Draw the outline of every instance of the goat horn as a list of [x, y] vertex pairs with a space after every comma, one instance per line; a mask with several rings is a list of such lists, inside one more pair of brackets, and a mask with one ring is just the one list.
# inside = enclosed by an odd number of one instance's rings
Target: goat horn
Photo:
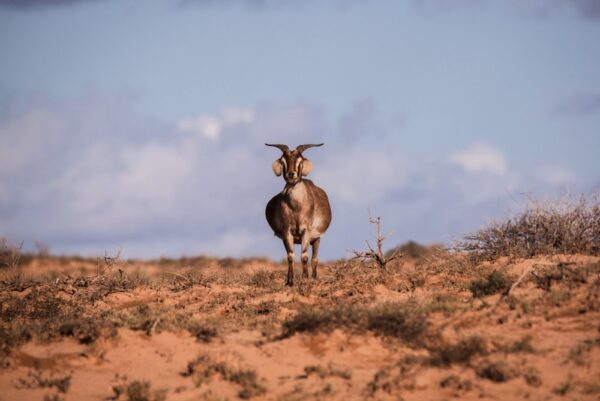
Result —
[[316, 147], [324, 145], [324, 143], [319, 143], [321, 144], [305, 144], [297, 146], [296, 150], [300, 153], [301, 153], [307, 149], [312, 147]]
[[266, 146], [270, 146], [279, 148], [282, 152], [285, 152], [290, 149], [289, 148], [287, 145], [281, 144], [271, 144], [265, 143]]

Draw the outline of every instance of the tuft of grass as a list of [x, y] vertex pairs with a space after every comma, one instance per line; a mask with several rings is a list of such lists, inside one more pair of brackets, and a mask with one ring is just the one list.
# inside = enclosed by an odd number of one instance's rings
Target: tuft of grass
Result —
[[371, 308], [352, 306], [340, 306], [330, 309], [302, 309], [295, 316], [283, 322], [283, 330], [281, 338], [287, 338], [296, 333], [309, 332], [329, 332], [337, 328], [342, 328], [359, 332], [370, 331], [377, 335], [393, 338], [397, 338], [412, 346], [422, 346], [428, 336], [429, 322], [424, 308], [412, 299], [408, 301], [384, 303]]
[[595, 339], [587, 339], [579, 343], [569, 351], [567, 360], [571, 361], [580, 366], [584, 366], [588, 363], [589, 355], [590, 351], [595, 347], [600, 346], [600, 338]]
[[204, 343], [210, 343], [214, 338], [218, 337], [218, 332], [216, 328], [212, 325], [205, 322], [193, 321], [188, 325], [187, 330], [195, 337], [200, 341]]
[[70, 386], [72, 375], [70, 374], [60, 377], [56, 377], [52, 371], [48, 376], [44, 375], [41, 370], [37, 369], [35, 370], [29, 370], [26, 377], [19, 379], [19, 385], [23, 388], [33, 389], [38, 388], [56, 388], [59, 393], [66, 393]]
[[515, 342], [505, 349], [506, 352], [521, 353], [535, 353], [536, 351], [532, 343], [533, 338], [529, 335], [525, 335], [522, 339]]
[[596, 394], [600, 394], [600, 385], [599, 383], [589, 382], [584, 382], [586, 383], [582, 383], [581, 393], [588, 395]]
[[263, 288], [271, 288], [277, 285], [276, 282], [276, 273], [265, 269], [258, 270], [249, 277], [249, 284], [256, 287]]
[[176, 292], [182, 291], [198, 286], [210, 287], [209, 278], [207, 277], [196, 269], [192, 268], [187, 268], [184, 272], [180, 273], [166, 271], [165, 274], [166, 281], [171, 291]]
[[249, 369], [235, 368], [223, 362], [213, 360], [209, 355], [203, 354], [188, 363], [187, 370], [182, 375], [186, 377], [194, 377], [197, 387], [208, 381], [215, 375], [219, 375], [224, 380], [237, 384], [241, 386], [238, 396], [243, 399], [249, 399], [266, 393], [266, 388], [259, 383], [259, 379], [255, 370]]
[[398, 303], [385, 303], [377, 306], [367, 311], [367, 315], [366, 328], [379, 335], [399, 338], [408, 343], [414, 345], [422, 345], [425, 339], [429, 326], [426, 314], [419, 304], [412, 301]]
[[9, 360], [8, 358], [14, 348], [28, 341], [32, 338], [32, 335], [28, 328], [20, 325], [14, 326], [13, 327], [0, 325], [0, 367], [5, 367], [9, 366]]
[[470, 380], [462, 380], [456, 375], [450, 375], [440, 381], [440, 387], [445, 388], [449, 388], [454, 390], [463, 391], [470, 391], [472, 388], [472, 384]]
[[335, 308], [322, 310], [309, 308], [301, 309], [295, 316], [283, 322], [283, 329], [282, 338], [290, 337], [296, 333], [309, 332], [317, 332], [322, 331], [329, 332], [340, 327], [354, 327], [359, 325], [362, 318], [362, 310], [351, 306], [339, 306]]
[[496, 270], [489, 273], [485, 279], [480, 279], [472, 281], [470, 285], [470, 290], [475, 298], [479, 298], [508, 290], [511, 284], [511, 280], [506, 275], [506, 274], [499, 270]]
[[513, 217], [490, 225], [466, 237], [454, 247], [460, 251], [466, 251], [477, 260], [495, 260], [503, 256], [510, 256], [527, 258], [539, 255], [566, 254], [577, 254], [600, 255], [600, 198], [596, 196], [589, 200], [582, 196], [578, 200], [566, 199], [551, 203], [544, 203], [531, 201], [525, 211]]
[[75, 318], [73, 319], [69, 319], [62, 323], [58, 329], [61, 336], [71, 336], [77, 339], [82, 344], [90, 344], [97, 340], [103, 334], [109, 337], [114, 337], [117, 333], [115, 325], [107, 321], [98, 321], [97, 319], [89, 318]]
[[135, 380], [131, 382], [113, 386], [114, 395], [113, 399], [120, 399], [121, 395], [125, 395], [127, 401], [165, 401], [167, 389], [151, 390], [151, 384], [149, 381]]
[[460, 340], [454, 344], [446, 344], [437, 346], [430, 349], [431, 356], [430, 359], [430, 363], [437, 366], [449, 366], [455, 363], [469, 363], [474, 356], [487, 354], [487, 349], [485, 340], [481, 336], [474, 335]]
[[477, 375], [482, 378], [488, 379], [495, 382], [505, 382], [510, 380], [518, 376], [518, 371], [514, 368], [510, 366], [507, 362], [503, 361], [486, 361], [478, 368], [476, 370]]
[[558, 395], [563, 396], [572, 391], [573, 387], [572, 383], [568, 380], [559, 385], [559, 386], [553, 389], [553, 393], [557, 394]]
[[540, 377], [540, 373], [539, 370], [533, 367], [528, 367], [525, 372], [523, 376], [527, 384], [533, 387], [539, 387], [542, 385], [542, 381]]
[[353, 377], [350, 371], [346, 370], [336, 369], [331, 363], [326, 367], [318, 365], [309, 365], [304, 368], [304, 375], [298, 377], [303, 378], [308, 378], [309, 376], [314, 374], [318, 376], [322, 379], [329, 377], [339, 377], [346, 380], [349, 380]]

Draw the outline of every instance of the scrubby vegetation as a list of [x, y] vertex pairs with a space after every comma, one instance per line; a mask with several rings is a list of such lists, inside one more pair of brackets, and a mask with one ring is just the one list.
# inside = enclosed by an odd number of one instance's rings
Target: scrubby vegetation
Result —
[[[232, 260], [203, 257], [153, 261], [122, 260], [117, 257], [73, 258], [44, 255], [20, 255], [19, 247], [4, 242], [0, 271], [0, 384], [13, 399], [79, 400], [89, 389], [91, 375], [99, 375], [98, 399], [149, 401], [169, 399], [229, 400], [238, 399], [274, 400], [409, 399], [496, 399], [549, 398], [567, 396], [582, 400], [595, 400], [600, 392], [596, 383], [600, 375], [600, 257], [597, 253], [598, 238], [593, 238], [596, 204], [578, 203], [561, 215], [536, 210], [481, 231], [482, 242], [469, 237], [459, 249], [406, 243], [387, 255], [402, 254], [403, 258], [387, 258], [383, 269], [371, 257], [323, 263], [319, 280], [298, 279], [294, 288], [284, 287], [286, 265], [262, 259]], [[578, 232], [586, 239], [579, 243], [573, 235]]]
[[465, 237], [464, 241], [459, 242], [456, 247], [458, 250], [465, 251], [478, 260], [495, 260], [503, 256], [520, 257], [525, 258], [539, 255], [572, 254], [600, 255], [600, 200], [598, 196], [588, 199], [582, 196], [578, 201], [568, 198], [558, 202], [547, 202], [531, 201], [525, 211], [513, 217], [491, 224], [487, 227]]
[[339, 306], [328, 309], [319, 310], [311, 308], [303, 309], [291, 318], [283, 322], [283, 331], [282, 338], [289, 337], [295, 333], [312, 332], [329, 332], [338, 327], [358, 333], [368, 331], [378, 335], [400, 339], [411, 345], [419, 345], [426, 337], [428, 326], [427, 315], [424, 308], [415, 301], [411, 300], [407, 302], [387, 303], [377, 305], [371, 308], [352, 306]]

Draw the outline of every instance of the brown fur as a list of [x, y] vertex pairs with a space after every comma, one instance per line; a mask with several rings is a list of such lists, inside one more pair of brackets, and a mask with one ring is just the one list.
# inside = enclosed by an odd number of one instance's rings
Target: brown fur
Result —
[[[317, 277], [318, 253], [321, 238], [329, 226], [332, 218], [331, 210], [327, 194], [310, 180], [301, 178], [309, 174], [313, 164], [303, 157], [299, 149], [305, 149], [311, 145], [302, 145], [291, 152], [285, 145], [277, 145], [283, 152], [283, 156], [273, 163], [273, 170], [276, 175], [283, 173], [286, 184], [283, 191], [269, 201], [266, 208], [266, 218], [275, 235], [283, 241], [287, 253], [288, 265], [287, 285], [293, 285], [294, 265], [294, 244], [301, 244], [301, 258], [304, 276], [308, 278], [308, 246], [312, 245], [313, 250], [311, 261], [313, 278]], [[280, 168], [275, 168], [278, 163]]]

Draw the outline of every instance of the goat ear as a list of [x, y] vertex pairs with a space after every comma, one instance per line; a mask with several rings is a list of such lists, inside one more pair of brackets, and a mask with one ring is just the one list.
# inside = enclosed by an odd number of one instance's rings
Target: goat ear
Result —
[[312, 163], [311, 161], [307, 159], [303, 159], [302, 162], [302, 176], [308, 176], [310, 173], [312, 169]]
[[280, 160], [281, 159], [277, 159], [273, 162], [272, 167], [272, 169], [275, 175], [277, 176], [281, 176], [282, 172], [282, 164]]

